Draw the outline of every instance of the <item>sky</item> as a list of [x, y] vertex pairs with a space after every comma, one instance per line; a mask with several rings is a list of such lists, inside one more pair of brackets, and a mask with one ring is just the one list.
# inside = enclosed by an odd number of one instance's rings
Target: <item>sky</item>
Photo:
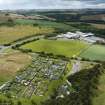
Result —
[[17, 9], [75, 9], [90, 8], [100, 8], [98, 9], [103, 8], [105, 8], [105, 0], [0, 0], [0, 7], [1, 11], [3, 9], [14, 9], [12, 10]]

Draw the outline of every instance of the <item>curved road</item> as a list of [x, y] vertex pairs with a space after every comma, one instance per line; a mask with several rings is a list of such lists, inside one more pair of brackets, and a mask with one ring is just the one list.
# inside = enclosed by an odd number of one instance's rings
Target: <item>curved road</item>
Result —
[[80, 71], [81, 67], [80, 61], [78, 60], [76, 61], [75, 61], [74, 65], [73, 63], [72, 72], [70, 73], [74, 74]]
[[11, 48], [16, 45], [19, 44], [24, 43], [22, 42], [30, 41], [36, 38], [37, 40], [37, 38], [41, 39], [44, 38], [44, 35], [38, 35], [40, 36], [35, 36], [25, 39], [15, 42], [11, 45], [10, 46], [6, 46], [0, 45], [0, 53], [1, 55], [4, 51], [5, 50], [9, 48]]

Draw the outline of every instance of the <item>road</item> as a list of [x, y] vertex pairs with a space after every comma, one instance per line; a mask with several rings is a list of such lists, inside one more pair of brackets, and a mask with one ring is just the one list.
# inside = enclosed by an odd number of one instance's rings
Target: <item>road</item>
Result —
[[0, 54], [2, 54], [3, 53], [5, 49], [10, 48], [5, 46], [0, 46]]
[[81, 67], [80, 61], [78, 60], [76, 61], [75, 61], [73, 65], [71, 74], [74, 74], [80, 71]]
[[0, 54], [2, 54], [6, 49], [11, 48], [16, 45], [19, 44], [23, 43], [24, 42], [30, 41], [36, 38], [37, 40], [37, 38], [41, 39], [44, 38], [44, 35], [39, 35], [41, 36], [35, 36], [21, 40], [13, 43], [11, 44], [13, 45], [7, 46], [0, 45]]

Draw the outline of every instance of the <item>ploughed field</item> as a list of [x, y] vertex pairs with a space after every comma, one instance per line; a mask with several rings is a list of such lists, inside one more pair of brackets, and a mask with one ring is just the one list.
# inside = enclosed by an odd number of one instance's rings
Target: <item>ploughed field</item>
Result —
[[22, 46], [21, 47], [21, 48], [26, 49], [32, 49], [33, 52], [38, 52], [53, 53], [55, 55], [63, 55], [69, 57], [74, 57], [78, 56], [81, 52], [81, 51], [85, 49], [90, 45], [82, 41], [76, 40], [47, 40], [41, 39], [43, 40], [36, 41], [26, 44]]
[[105, 46], [103, 45], [93, 45], [90, 47], [82, 53], [81, 53], [80, 57], [82, 57], [92, 60], [96, 60], [105, 61]]

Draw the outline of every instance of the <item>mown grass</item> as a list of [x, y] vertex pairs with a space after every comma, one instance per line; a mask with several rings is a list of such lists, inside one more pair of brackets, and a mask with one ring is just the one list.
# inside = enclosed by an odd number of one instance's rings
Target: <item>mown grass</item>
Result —
[[79, 53], [89, 45], [84, 42], [77, 40], [43, 40], [45, 39], [41, 40], [29, 43], [25, 45], [21, 46], [21, 48], [26, 49], [32, 49], [32, 51], [37, 52], [41, 52], [52, 53], [56, 55], [63, 55], [67, 57], [79, 56], [78, 55]]
[[105, 46], [101, 45], [93, 45], [83, 53], [79, 56], [82, 57], [92, 60], [96, 60], [105, 61]]
[[29, 36], [40, 34], [44, 34], [42, 35], [49, 33], [53, 33], [54, 31], [55, 30], [51, 28], [39, 27], [34, 27], [30, 25], [17, 25], [13, 27], [8, 27], [4, 26], [0, 27], [0, 44], [4, 44], [9, 43], [11, 42], [19, 39], [22, 38]]

